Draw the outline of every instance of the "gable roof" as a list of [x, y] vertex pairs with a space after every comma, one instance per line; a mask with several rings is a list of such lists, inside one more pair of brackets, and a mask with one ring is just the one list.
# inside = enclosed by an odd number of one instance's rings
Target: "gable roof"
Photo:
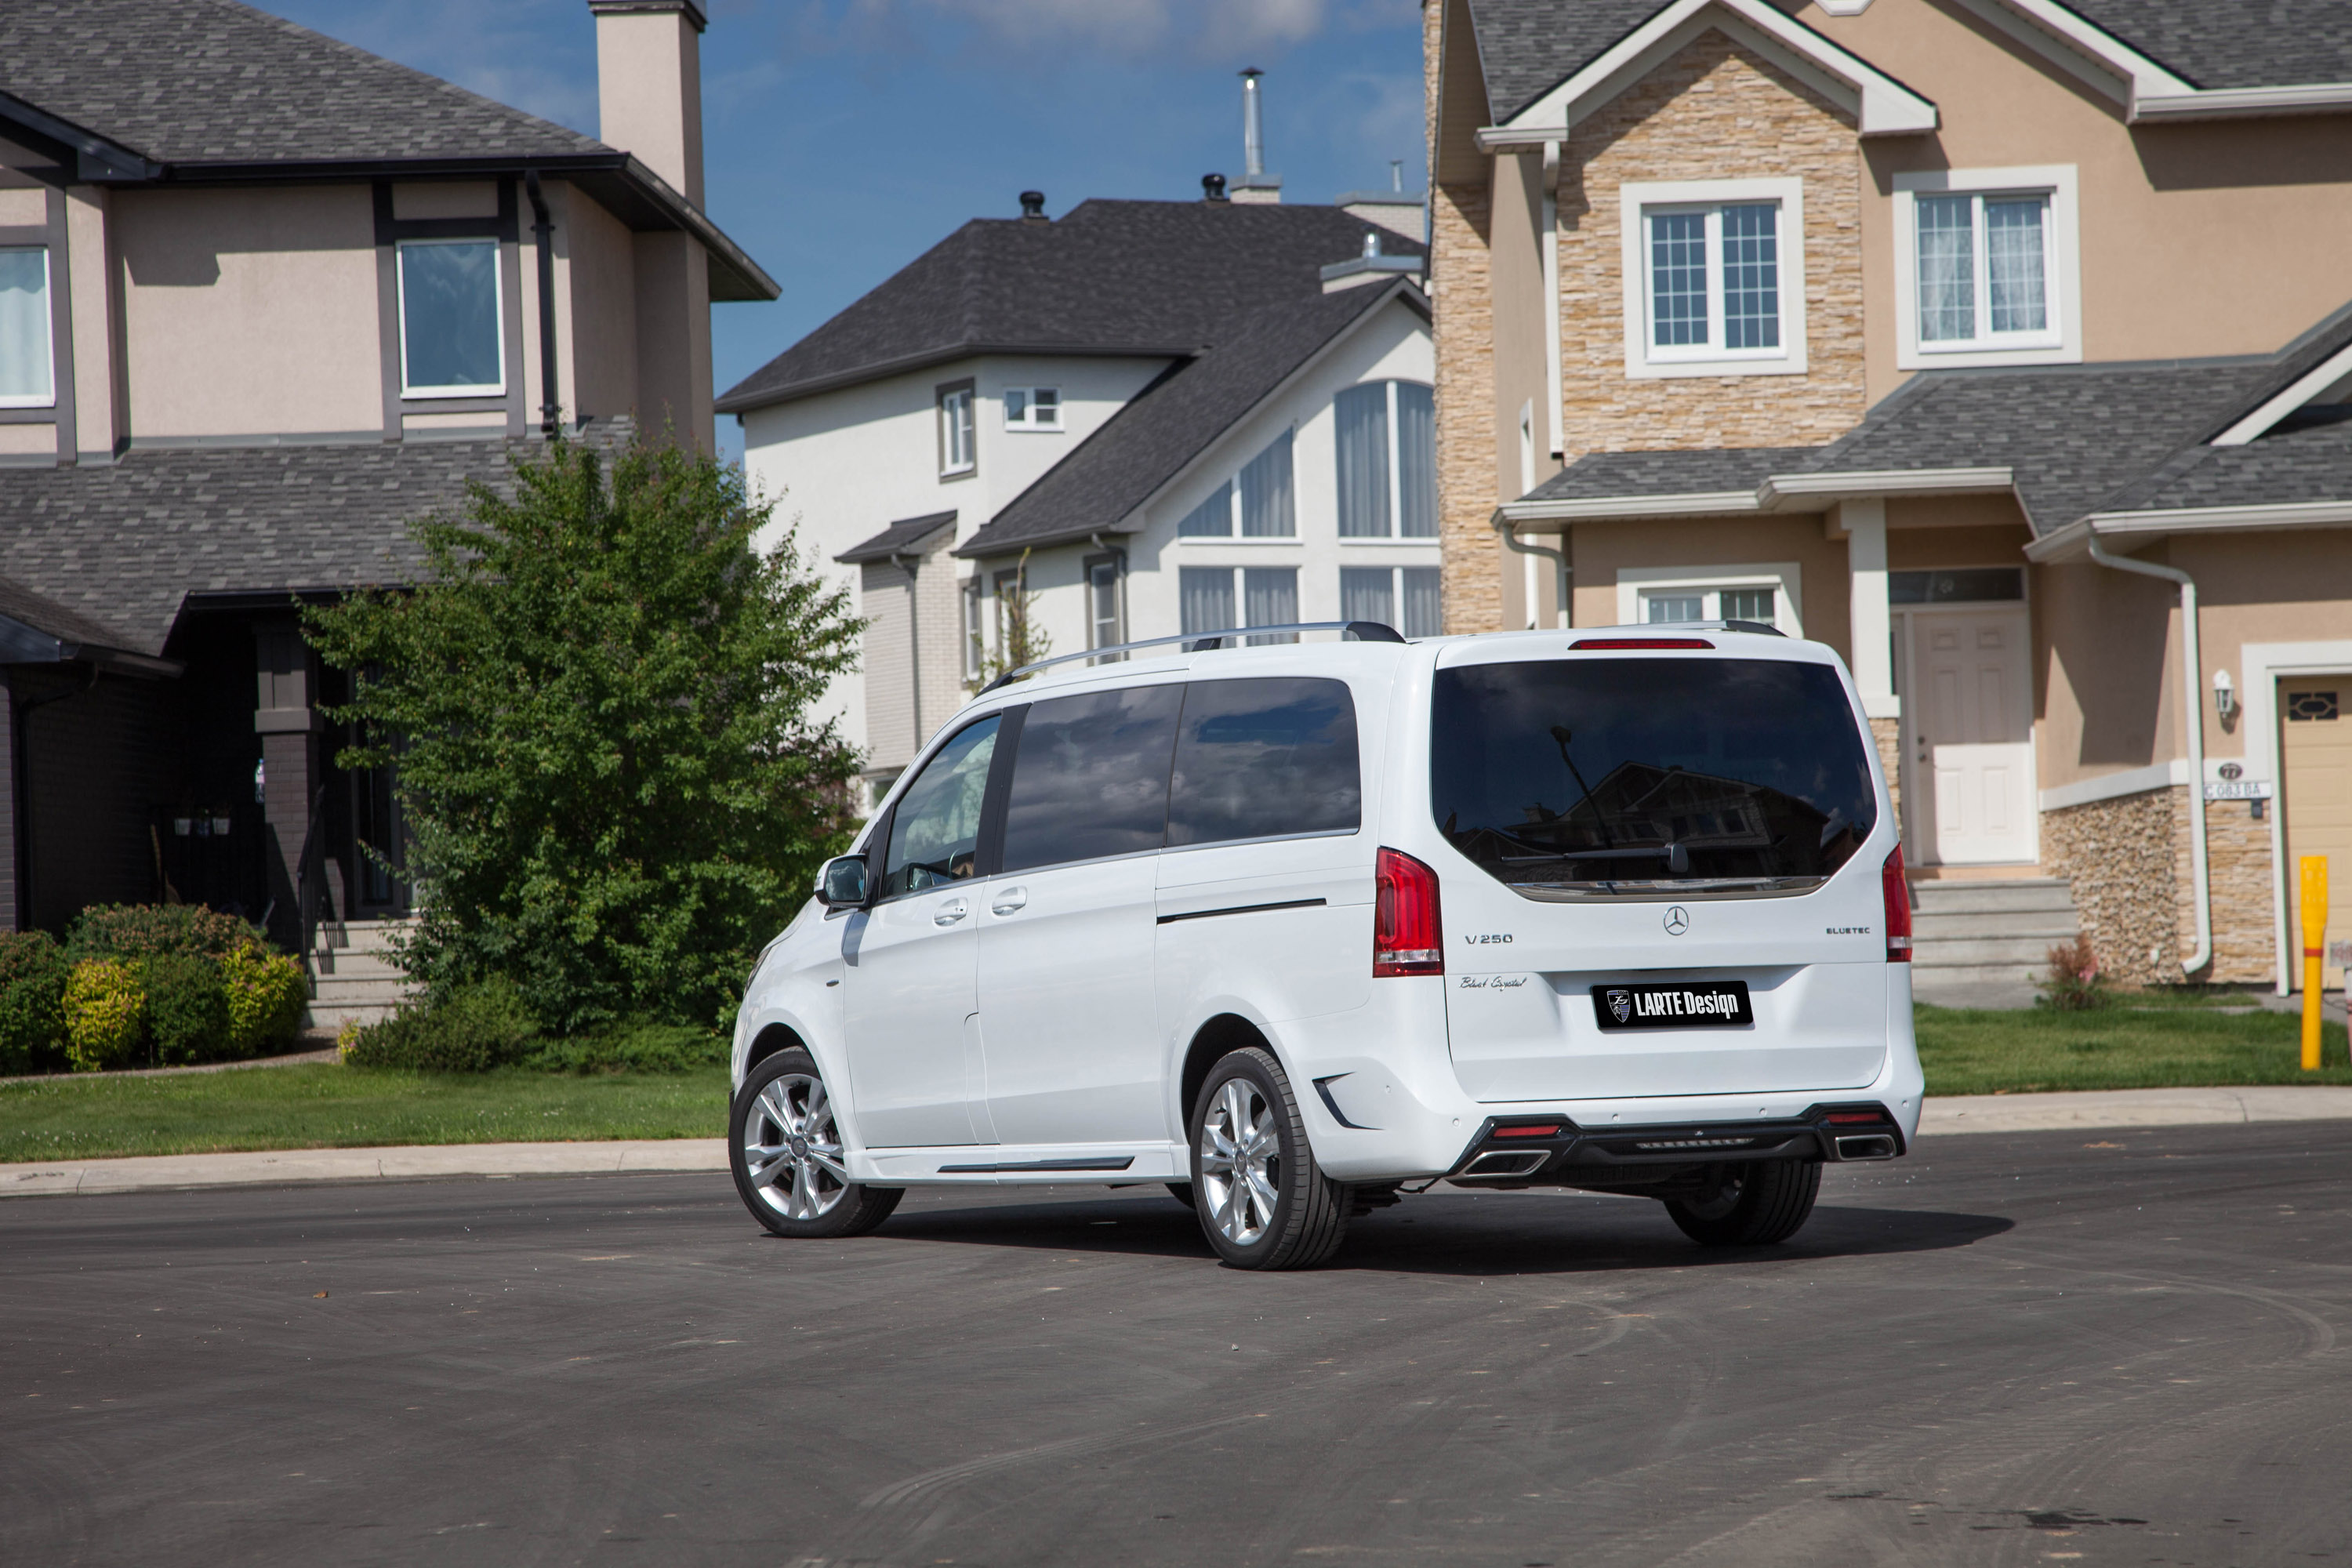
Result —
[[[2126, 100], [2131, 119], [2341, 109], [2352, 105], [2352, 92], [2312, 92], [2312, 87], [2352, 84], [2352, 6], [2336, 0], [2268, 0], [2259, 8], [2205, 0], [1958, 0], [2008, 33], [2072, 68], [2085, 56]], [[1685, 0], [1468, 0], [1493, 126], [1506, 125], [1677, 6]], [[1819, 34], [1782, 18], [1792, 36]]]
[[564, 174], [634, 229], [687, 229], [702, 241], [711, 259], [714, 300], [774, 300], [781, 288], [696, 206], [626, 152], [232, 0], [9, 0], [0, 6], [0, 131], [58, 156], [79, 178], [107, 183], [342, 177], [398, 173], [516, 173], [532, 167]]
[[[72, 625], [34, 622], [56, 635], [152, 656], [161, 656], [191, 595], [238, 595], [285, 601], [294, 595], [412, 583], [424, 562], [405, 526], [415, 517], [460, 507], [470, 481], [511, 494], [511, 461], [536, 443], [501, 439], [325, 443], [267, 447], [131, 449], [112, 464], [0, 469], [0, 576], [72, 616]], [[634, 428], [625, 418], [598, 424], [583, 438], [603, 447], [625, 443]]]
[[1230, 321], [1270, 300], [1316, 296], [1321, 267], [1361, 255], [1363, 235], [1379, 232], [1384, 250], [1401, 256], [1425, 257], [1425, 247], [1330, 206], [1093, 199], [1055, 220], [979, 219], [970, 222], [717, 399], [719, 412], [737, 413], [981, 353], [998, 353], [1176, 357], [1214, 342]]
[[1134, 532], [1133, 514], [1243, 418], [1354, 327], [1395, 300], [1427, 317], [1428, 306], [1417, 288], [1400, 280], [1282, 300], [1230, 321], [1217, 343], [1169, 369], [956, 550], [959, 557], [989, 557], [1087, 538], [1091, 533]]

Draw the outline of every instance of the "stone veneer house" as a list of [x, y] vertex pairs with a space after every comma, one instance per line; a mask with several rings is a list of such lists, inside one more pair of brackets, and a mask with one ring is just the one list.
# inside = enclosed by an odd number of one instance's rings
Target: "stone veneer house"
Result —
[[400, 914], [410, 895], [363, 847], [398, 857], [402, 837], [387, 777], [345, 773], [331, 760], [344, 739], [320, 714], [341, 688], [299, 637], [294, 604], [402, 580], [415, 566], [404, 522], [462, 502], [467, 482], [504, 483], [510, 461], [558, 429], [625, 436], [632, 420], [711, 446], [710, 300], [773, 299], [779, 289], [703, 213], [698, 0], [594, 0], [604, 141], [578, 134], [228, 0], [14, 0], [0, 8], [0, 679], [10, 719], [0, 735], [0, 925], [58, 929], [88, 903], [174, 897], [245, 912], [293, 947], [311, 922]]
[[1416, 635], [1438, 630], [1440, 597], [1430, 341], [1417, 210], [1376, 196], [1339, 205], [1280, 205], [1266, 179], [1227, 195], [1213, 175], [1201, 202], [1089, 200], [1052, 220], [1031, 192], [1022, 218], [972, 220], [721, 396], [717, 406], [742, 418], [748, 478], [780, 504], [777, 532], [797, 519], [803, 550], [847, 587], [866, 626], [861, 668], [834, 683], [825, 710], [867, 756], [866, 777], [878, 795], [979, 685], [984, 657], [1003, 653], [1009, 596], [1024, 584], [1030, 613], [1055, 655], [1178, 633], [1312, 620], [1373, 619]]
[[[1447, 630], [1737, 616], [1830, 642], [1849, 658], [1895, 782], [1921, 908], [1979, 908], [1943, 925], [1954, 959], [1999, 959], [2015, 981], [2047, 943], [1970, 948], [1970, 922], [2000, 934], [2000, 909], [2070, 893], [2104, 966], [2121, 978], [2300, 984], [2294, 858], [2331, 856], [2340, 911], [2352, 899], [2352, 5], [2313, 0], [2251, 7], [2160, 0], [1424, 0]], [[1959, 905], [1950, 883], [1967, 878], [2016, 882]]]

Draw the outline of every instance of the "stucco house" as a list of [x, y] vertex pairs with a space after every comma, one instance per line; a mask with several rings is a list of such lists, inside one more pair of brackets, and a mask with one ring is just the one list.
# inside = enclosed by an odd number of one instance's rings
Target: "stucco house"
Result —
[[335, 768], [342, 736], [320, 714], [340, 690], [298, 635], [294, 606], [412, 572], [405, 520], [461, 503], [467, 480], [503, 484], [511, 458], [559, 428], [601, 439], [636, 425], [711, 446], [710, 300], [773, 299], [779, 289], [703, 212], [698, 0], [593, 0], [604, 140], [591, 139], [228, 0], [22, 0], [0, 8], [0, 675], [10, 717], [0, 743], [0, 923], [56, 929], [90, 902], [173, 898], [241, 910], [294, 946], [312, 927], [401, 914], [410, 891], [362, 848], [398, 855], [402, 837], [388, 778]]
[[836, 682], [827, 700], [882, 788], [962, 703], [1005, 645], [1006, 615], [1017, 593], [1056, 654], [1191, 631], [1339, 618], [1376, 619], [1416, 635], [1437, 630], [1439, 580], [1431, 352], [1417, 209], [1367, 200], [1351, 208], [1233, 200], [1213, 174], [1200, 202], [1091, 200], [1049, 220], [1042, 195], [1024, 193], [1023, 217], [973, 220], [721, 396], [717, 406], [741, 417], [749, 479], [780, 504], [776, 530], [797, 525], [805, 553], [845, 583], [867, 625], [860, 671]]
[[1425, 0], [1440, 463], [1448, 630], [1738, 616], [1829, 641], [1850, 659], [1899, 796], [1921, 919], [1921, 979], [2022, 979], [2052, 942], [2084, 931], [2109, 973], [2127, 980], [2299, 984], [2295, 859], [2330, 857], [2341, 910], [2352, 896], [2352, 7], [2320, 0], [2242, 8], [2181, 0]]

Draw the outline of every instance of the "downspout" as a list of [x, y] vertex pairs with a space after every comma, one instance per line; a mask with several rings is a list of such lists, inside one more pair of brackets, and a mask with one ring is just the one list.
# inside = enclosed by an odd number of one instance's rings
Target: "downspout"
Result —
[[2177, 568], [2107, 554], [2094, 530], [2088, 536], [2090, 559], [2103, 566], [2168, 581], [2179, 585], [2183, 625], [2184, 687], [2182, 693], [2190, 778], [2190, 828], [2197, 945], [2191, 954], [2180, 961], [2185, 976], [2206, 967], [2212, 958], [2212, 932], [2207, 832], [2203, 797], [2202, 678], [2196, 584], [2189, 574]]
[[557, 357], [552, 246], [553, 226], [550, 211], [543, 197], [538, 171], [531, 169], [525, 172], [526, 193], [533, 213], [533, 230], [538, 288], [540, 353], [542, 395], [541, 408], [542, 434], [551, 437], [560, 434], [562, 407], [557, 396]]
[[1511, 521], [1499, 508], [1493, 516], [1493, 525], [1509, 548], [1525, 555], [1549, 557], [1555, 564], [1559, 627], [1566, 630], [1570, 624], [1569, 594], [1570, 570], [1568, 560], [1563, 550], [1531, 543], [1517, 538]]

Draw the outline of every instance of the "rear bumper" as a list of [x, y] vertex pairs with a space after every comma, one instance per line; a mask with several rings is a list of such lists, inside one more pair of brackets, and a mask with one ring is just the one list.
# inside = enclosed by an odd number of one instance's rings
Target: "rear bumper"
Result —
[[1615, 1184], [1622, 1179], [1635, 1183], [1693, 1165], [1774, 1160], [1832, 1163], [1874, 1162], [1897, 1158], [1908, 1152], [1904, 1127], [1885, 1106], [1866, 1100], [1812, 1105], [1794, 1117], [1736, 1121], [1663, 1122], [1635, 1126], [1580, 1127], [1569, 1119], [1522, 1115], [1487, 1119], [1447, 1175], [1455, 1184], [1493, 1186]]

